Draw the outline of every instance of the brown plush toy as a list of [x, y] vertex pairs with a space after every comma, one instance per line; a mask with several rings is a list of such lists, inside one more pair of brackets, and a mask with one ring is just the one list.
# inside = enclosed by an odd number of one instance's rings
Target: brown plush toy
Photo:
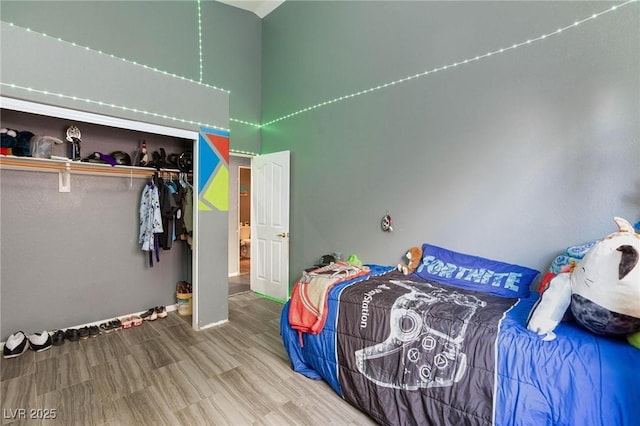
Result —
[[418, 266], [421, 260], [422, 256], [422, 249], [419, 247], [412, 247], [406, 252], [405, 256], [408, 261], [408, 264], [401, 263], [397, 265], [397, 270], [400, 271], [405, 275], [412, 274]]

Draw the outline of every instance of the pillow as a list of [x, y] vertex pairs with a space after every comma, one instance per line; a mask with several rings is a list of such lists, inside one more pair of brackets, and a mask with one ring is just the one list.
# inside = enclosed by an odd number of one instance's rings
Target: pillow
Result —
[[469, 290], [482, 292], [508, 298], [521, 298], [528, 297], [530, 293], [530, 286], [539, 273], [538, 271], [525, 267], [452, 251], [428, 244], [422, 244], [423, 254], [421, 262], [414, 274], [424, 279], [436, 281], [445, 284]]

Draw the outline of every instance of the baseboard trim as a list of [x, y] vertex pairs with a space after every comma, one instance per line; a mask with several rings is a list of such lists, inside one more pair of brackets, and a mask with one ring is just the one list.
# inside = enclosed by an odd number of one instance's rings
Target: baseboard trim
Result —
[[202, 326], [200, 326], [198, 327], [198, 331], [200, 331], [206, 329], [223, 325], [229, 322], [229, 320], [227, 319], [219, 321]]
[[[78, 329], [84, 327], [90, 326], [99, 325], [106, 322], [111, 321], [117, 318], [121, 318], [128, 317], [132, 315], [140, 315], [148, 310], [144, 310], [138, 312], [122, 315], [117, 316], [92, 322], [82, 324], [78, 325], [61, 328], [61, 330], [72, 329]], [[168, 312], [172, 312], [177, 310], [177, 304], [172, 304], [174, 305], [169, 305], [165, 306]], [[5, 340], [0, 343], [0, 349], [4, 349]], [[59, 329], [52, 330], [46, 330], [51, 334]]]

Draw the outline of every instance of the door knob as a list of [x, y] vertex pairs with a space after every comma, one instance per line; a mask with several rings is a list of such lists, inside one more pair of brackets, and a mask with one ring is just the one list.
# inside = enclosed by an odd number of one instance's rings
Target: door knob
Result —
[[277, 234], [278, 237], [287, 238], [289, 237], [289, 233], [281, 232], [283, 233]]

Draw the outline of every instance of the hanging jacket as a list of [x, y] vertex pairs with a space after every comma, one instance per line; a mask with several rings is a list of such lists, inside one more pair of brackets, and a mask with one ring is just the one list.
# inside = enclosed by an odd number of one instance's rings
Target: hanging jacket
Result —
[[184, 199], [183, 213], [184, 221], [184, 225], [186, 233], [186, 239], [189, 245], [192, 245], [193, 218], [193, 190], [190, 186], [186, 188], [186, 193]]
[[142, 251], [153, 251], [155, 246], [154, 239], [154, 235], [163, 231], [160, 209], [158, 188], [152, 183], [148, 183], [143, 189], [141, 199], [139, 212], [140, 218], [140, 229], [138, 243], [142, 245]]
[[162, 219], [163, 233], [159, 236], [160, 240], [160, 245], [164, 250], [168, 250], [172, 248], [173, 235], [174, 215], [178, 208], [172, 193], [169, 188], [169, 184], [160, 179], [159, 181], [160, 203], [160, 208]]

